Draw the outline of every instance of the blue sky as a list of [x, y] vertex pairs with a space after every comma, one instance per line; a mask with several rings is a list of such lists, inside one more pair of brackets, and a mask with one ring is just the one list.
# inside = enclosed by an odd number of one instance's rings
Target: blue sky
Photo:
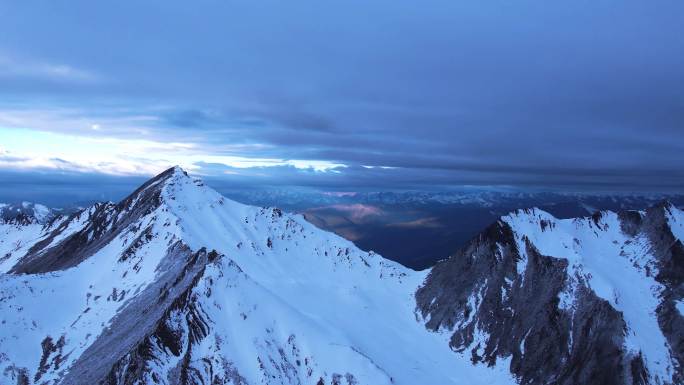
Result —
[[55, 180], [93, 181], [93, 192], [101, 179], [139, 180], [177, 163], [196, 174], [243, 186], [289, 186], [341, 190], [443, 189], [464, 186], [535, 188], [560, 190], [681, 191], [684, 186], [684, 38], [684, 4], [680, 1], [584, 1], [562, 2], [528, 1], [328, 1], [162, 1], [122, 1], [111, 3], [84, 1], [0, 1], [0, 175], [6, 190], [13, 179], [49, 187]]

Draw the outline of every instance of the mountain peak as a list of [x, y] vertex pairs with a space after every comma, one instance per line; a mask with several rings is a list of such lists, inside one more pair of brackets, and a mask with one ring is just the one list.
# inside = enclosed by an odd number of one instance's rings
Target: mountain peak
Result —
[[173, 175], [189, 177], [188, 173], [181, 167], [178, 165], [176, 165], [164, 171], [163, 173], [169, 172], [170, 173]]
[[179, 165], [176, 165], [171, 168], [176, 172], [180, 172], [186, 174], [187, 174], [186, 171], [182, 169]]
[[42, 225], [46, 223], [56, 215], [52, 210], [45, 206], [37, 203], [23, 201], [19, 203], [12, 203], [8, 204], [0, 203], [0, 222], [6, 222], [18, 224], [29, 224], [34, 223]]
[[139, 204], [142, 202], [149, 202], [151, 198], [155, 206], [161, 202], [161, 193], [165, 186], [182, 180], [189, 181], [194, 181], [181, 167], [176, 165], [160, 173], [146, 181], [128, 196], [118, 203], [118, 208], [124, 208]]
[[49, 232], [43, 240], [27, 251], [25, 256], [12, 268], [12, 272], [28, 274], [61, 270], [77, 265], [97, 252], [115, 238], [137, 231], [141, 221], [145, 218], [151, 219], [158, 210], [177, 206], [179, 201], [188, 206], [210, 205], [212, 201], [198, 195], [204, 195], [213, 198], [219, 194], [205, 186], [204, 190], [210, 190], [209, 194], [202, 190], [202, 181], [192, 179], [181, 167], [176, 166], [166, 170], [147, 181], [124, 199], [117, 203], [96, 204], [85, 210], [70, 216]]

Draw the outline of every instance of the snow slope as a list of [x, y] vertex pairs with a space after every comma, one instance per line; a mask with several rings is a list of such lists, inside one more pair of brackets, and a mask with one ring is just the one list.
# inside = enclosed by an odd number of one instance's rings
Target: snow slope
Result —
[[5, 273], [25, 254], [27, 250], [41, 235], [42, 225], [36, 223], [32, 224], [24, 225], [0, 222], [0, 273]]
[[[584, 282], [601, 298], [609, 302], [613, 308], [621, 312], [627, 325], [624, 342], [628, 350], [634, 354], [642, 353], [651, 376], [665, 381], [673, 376], [673, 360], [667, 348], [668, 344], [659, 326], [656, 312], [664, 287], [654, 278], [658, 273], [656, 259], [650, 252], [650, 242], [643, 233], [633, 238], [622, 231], [620, 221], [616, 213], [604, 212], [597, 218], [584, 218], [560, 220], [543, 211], [534, 209], [527, 212], [519, 211], [502, 219], [514, 229], [519, 250], [525, 250], [524, 239], [529, 240], [541, 254], [565, 259], [569, 262], [568, 279], [560, 295], [560, 305], [571, 310], [576, 296], [577, 285]], [[518, 264], [524, 264], [528, 261], [524, 257]], [[543, 228], [539, 226], [542, 222], [547, 225]]]

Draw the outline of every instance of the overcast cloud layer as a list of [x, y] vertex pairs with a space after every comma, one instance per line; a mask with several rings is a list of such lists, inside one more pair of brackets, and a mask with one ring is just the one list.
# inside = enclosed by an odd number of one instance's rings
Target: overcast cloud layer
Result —
[[341, 190], [441, 189], [465, 185], [574, 190], [681, 191], [684, 187], [684, 1], [600, 1], [373, 1], [123, 1], [106, 3], [87, 1], [0, 1], [0, 158], [1, 178], [17, 177], [48, 184], [59, 172], [94, 177], [98, 174], [144, 176], [178, 163], [195, 173], [243, 185], [292, 185]]

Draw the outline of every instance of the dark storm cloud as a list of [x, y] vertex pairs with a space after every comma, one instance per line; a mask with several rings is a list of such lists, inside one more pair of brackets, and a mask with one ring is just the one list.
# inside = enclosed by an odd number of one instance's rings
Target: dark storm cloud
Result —
[[[231, 183], [277, 185], [284, 183], [325, 188], [442, 188], [465, 184], [576, 189], [682, 189], [684, 136], [684, 28], [681, 22], [684, 2], [592, 1], [553, 3], [537, 1], [452, 2], [435, 0], [428, 2], [278, 2], [274, 1], [120, 2], [113, 6], [90, 2], [0, 2], [3, 23], [0, 27], [0, 96], [23, 106], [67, 105], [82, 108], [84, 114], [109, 117], [152, 116], [144, 131], [121, 129], [106, 135], [169, 141], [192, 141], [209, 154], [330, 161], [350, 166], [330, 174], [284, 166], [244, 170], [201, 163], [203, 172]], [[69, 128], [39, 127], [44, 130], [64, 130]], [[392, 167], [368, 169], [361, 165]]]
[[[680, 190], [684, 188], [684, 173], [662, 173], [655, 176], [660, 178], [661, 184], [654, 188], [646, 177], [634, 183], [633, 174], [625, 173], [586, 174], [579, 170], [565, 170], [566, 173], [548, 173], [538, 170], [520, 170], [470, 169], [466, 167], [455, 169], [431, 168], [427, 169], [413, 168], [402, 168], [386, 169], [355, 166], [335, 169], [335, 172], [322, 172], [309, 169], [300, 169], [290, 166], [262, 167], [243, 169], [214, 164], [202, 164], [202, 169], [209, 171], [212, 175], [204, 178], [211, 186], [223, 191], [251, 189], [278, 188], [295, 186], [312, 189], [321, 189], [335, 191], [383, 191], [389, 186], [400, 186], [404, 190], [419, 190], [432, 189], [449, 190], [467, 186], [486, 189], [496, 187], [531, 189], [539, 190], [539, 186], [551, 187], [555, 191], [582, 191], [589, 187], [596, 192], [612, 192], [624, 190], [624, 186], [629, 183], [635, 191], [651, 192]], [[572, 181], [568, 182], [567, 175], [574, 175]], [[496, 184], [491, 183], [492, 178], [496, 179]], [[460, 183], [454, 184], [456, 178]]]

